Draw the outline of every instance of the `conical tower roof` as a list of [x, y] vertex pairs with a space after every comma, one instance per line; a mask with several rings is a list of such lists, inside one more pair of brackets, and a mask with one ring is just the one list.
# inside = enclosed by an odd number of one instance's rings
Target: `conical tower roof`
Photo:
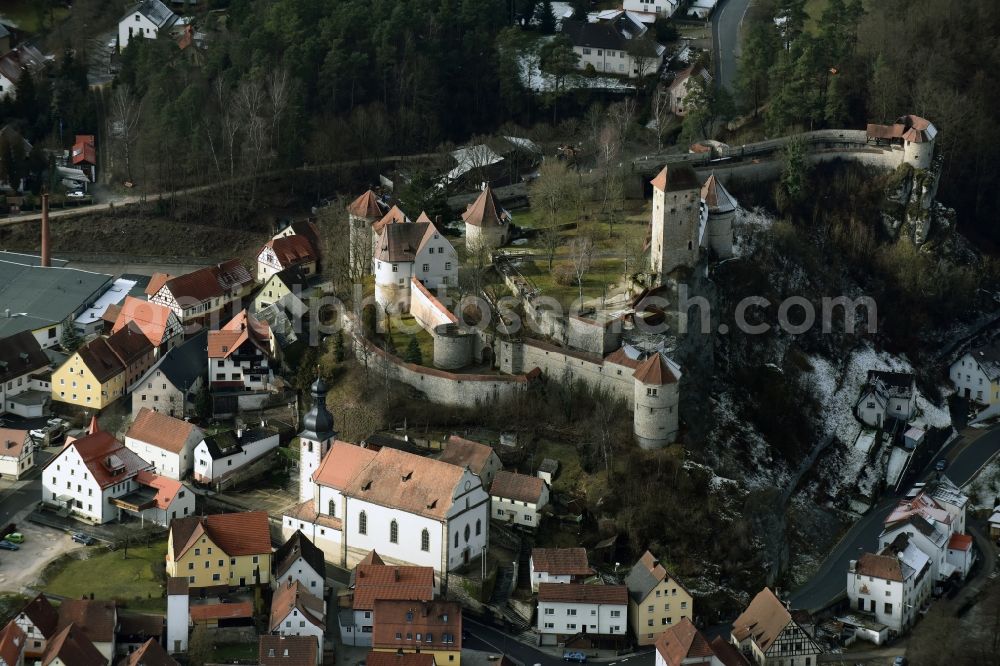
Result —
[[680, 368], [668, 360], [661, 353], [657, 352], [652, 354], [636, 368], [633, 377], [643, 384], [657, 386], [675, 383], [679, 381], [681, 375]]
[[493, 190], [487, 185], [477, 199], [467, 209], [461, 216], [466, 224], [482, 227], [487, 226], [503, 226], [509, 222], [509, 214], [500, 204]]
[[736, 201], [714, 174], [711, 174], [701, 190], [701, 197], [706, 203], [711, 214], [722, 214], [735, 211], [736, 207]]
[[353, 201], [347, 208], [349, 214], [372, 221], [376, 220], [382, 217], [385, 211], [383, 206], [373, 191], [370, 189]]

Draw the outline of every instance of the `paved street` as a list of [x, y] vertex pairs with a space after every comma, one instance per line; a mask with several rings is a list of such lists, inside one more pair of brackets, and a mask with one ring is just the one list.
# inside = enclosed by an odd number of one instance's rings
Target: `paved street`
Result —
[[[844, 592], [847, 568], [850, 560], [855, 559], [863, 552], [876, 548], [878, 536], [881, 532], [884, 521], [898, 497], [889, 497], [860, 519], [848, 532], [831, 552], [812, 579], [792, 595], [791, 602], [794, 607], [815, 610], [823, 608]], [[969, 441], [959, 440], [951, 445], [943, 456], [950, 461], [946, 474], [957, 484], [961, 486], [968, 482], [981, 467], [1000, 451], [1000, 428], [995, 428]], [[931, 472], [927, 468], [921, 478], [926, 478]]]
[[15, 516], [41, 500], [41, 478], [39, 470], [47, 463], [58, 449], [56, 446], [49, 449], [38, 449], [35, 454], [35, 468], [29, 471], [27, 477], [17, 481], [9, 481], [5, 479], [0, 486], [0, 528], [12, 521]]
[[713, 41], [713, 50], [712, 59], [715, 64], [716, 85], [724, 87], [733, 92], [737, 70], [737, 65], [739, 49], [739, 32], [742, 21], [751, 0], [721, 0], [711, 18]]

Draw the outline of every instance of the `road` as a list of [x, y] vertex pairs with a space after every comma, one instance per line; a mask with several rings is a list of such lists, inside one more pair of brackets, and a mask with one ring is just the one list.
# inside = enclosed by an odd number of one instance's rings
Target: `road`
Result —
[[[812, 579], [792, 595], [791, 600], [793, 607], [815, 611], [826, 607], [846, 590], [846, 574], [850, 560], [855, 559], [863, 552], [874, 550], [885, 519], [898, 500], [898, 496], [887, 498], [859, 520], [832, 550]], [[952, 481], [961, 486], [970, 481], [982, 466], [1000, 452], [1000, 428], [995, 428], [968, 442], [959, 440], [950, 445], [943, 456], [950, 461], [946, 473]], [[926, 468], [920, 478], [925, 478], [933, 472]]]
[[751, 0], [721, 0], [711, 19], [712, 26], [713, 46], [712, 60], [715, 65], [715, 82], [717, 86], [723, 86], [733, 93], [735, 82], [739, 49], [740, 27]]
[[40, 470], [54, 455], [58, 448], [50, 448], [49, 450], [41, 449], [36, 450], [35, 457], [35, 467], [29, 471], [26, 477], [12, 483], [5, 480], [0, 488], [0, 527], [14, 521], [14, 517], [41, 500], [41, 477]]

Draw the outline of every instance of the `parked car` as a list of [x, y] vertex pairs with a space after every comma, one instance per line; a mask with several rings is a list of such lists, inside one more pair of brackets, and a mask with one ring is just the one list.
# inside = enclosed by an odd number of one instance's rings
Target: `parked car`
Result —
[[57, 418], [47, 420], [46, 426], [28, 431], [31, 437], [44, 443], [51, 444], [59, 439], [64, 434], [67, 423], [64, 420]]
[[83, 545], [87, 546], [91, 545], [95, 543], [95, 539], [92, 537], [84, 533], [74, 533], [72, 536], [72, 540]]
[[15, 551], [19, 550], [19, 546], [6, 540], [0, 540], [0, 549], [11, 551]]
[[10, 542], [16, 544], [20, 544], [24, 542], [24, 537], [21, 533], [17, 532], [13, 532], [6, 535], [5, 539]]
[[945, 459], [941, 459], [936, 462], [935, 467], [935, 471], [944, 471], [948, 465], [948, 461]]
[[85, 192], [81, 190], [69, 191], [66, 196], [70, 198], [82, 198], [86, 196]]
[[569, 661], [579, 663], [587, 663], [587, 658], [585, 654], [581, 652], [565, 652], [563, 656], [563, 661]]
[[893, 666], [907, 666], [908, 662], [905, 656], [898, 656], [894, 658]]

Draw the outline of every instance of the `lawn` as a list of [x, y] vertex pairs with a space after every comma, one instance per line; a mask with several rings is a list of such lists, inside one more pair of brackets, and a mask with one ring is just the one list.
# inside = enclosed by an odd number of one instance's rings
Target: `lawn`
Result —
[[[575, 282], [569, 286], [556, 283], [553, 273], [548, 270], [547, 258], [539, 257], [533, 263], [521, 265], [523, 273], [533, 281], [540, 291], [541, 295], [554, 298], [564, 306], [571, 306], [579, 297], [579, 289]], [[621, 260], [613, 258], [609, 259], [593, 259], [591, 268], [586, 274], [583, 281], [583, 296], [585, 301], [611, 294], [611, 285], [622, 282], [623, 264]], [[553, 265], [555, 271], [560, 265], [572, 265], [568, 258], [564, 259], [557, 257]]]
[[219, 663], [224, 663], [237, 662], [247, 660], [252, 660], [258, 658], [259, 648], [257, 643], [239, 644], [221, 644], [214, 647], [211, 661]]
[[[422, 358], [422, 365], [431, 366], [433, 358], [433, 336], [418, 325], [415, 319], [408, 314], [397, 318], [393, 318], [391, 322], [391, 336], [397, 355], [405, 359], [406, 353], [412, 337], [416, 337]], [[409, 332], [416, 330], [415, 335]]]
[[[0, 20], [13, 25], [26, 32], [34, 34], [39, 31], [41, 25], [39, 21], [43, 18], [37, 8], [37, 0], [5, 0], [0, 6]], [[70, 11], [65, 7], [60, 5], [55, 8], [53, 14], [54, 21], [58, 24]], [[46, 24], [49, 17], [45, 17]]]
[[123, 550], [108, 551], [93, 547], [83, 552], [90, 556], [81, 560], [71, 554], [57, 560], [47, 568], [43, 576], [45, 583], [40, 587], [43, 591], [71, 598], [78, 598], [91, 594], [100, 599], [113, 599], [135, 609], [152, 610], [165, 610], [166, 604], [164, 595], [166, 540], [148, 546], [132, 546], [128, 548], [127, 558], [123, 559]]

